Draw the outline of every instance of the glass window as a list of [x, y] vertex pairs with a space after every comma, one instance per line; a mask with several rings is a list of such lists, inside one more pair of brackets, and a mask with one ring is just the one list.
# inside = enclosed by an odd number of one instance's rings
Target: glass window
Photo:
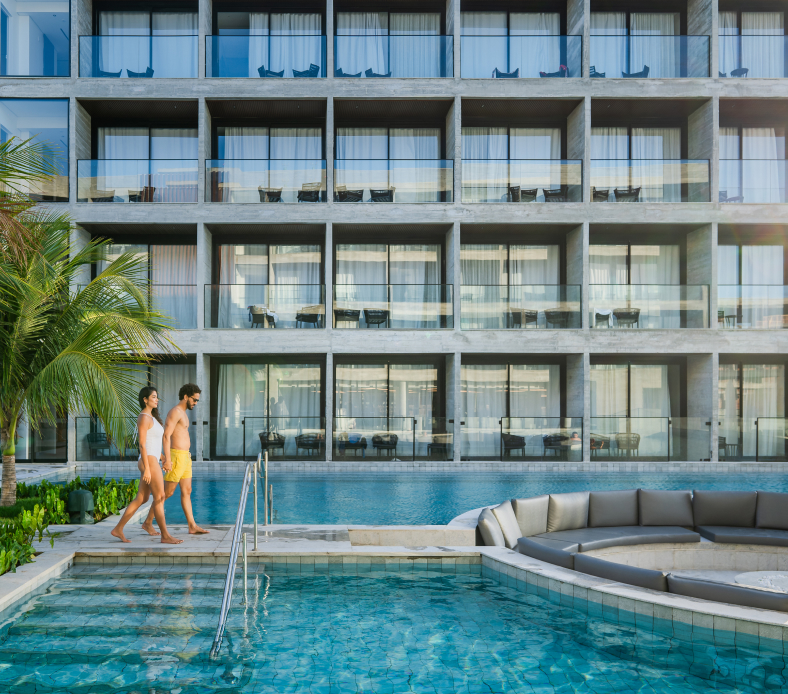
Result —
[[68, 0], [56, 0], [44, 3], [33, 0], [17, 0], [0, 4], [0, 76], [68, 77], [70, 73], [70, 16]]

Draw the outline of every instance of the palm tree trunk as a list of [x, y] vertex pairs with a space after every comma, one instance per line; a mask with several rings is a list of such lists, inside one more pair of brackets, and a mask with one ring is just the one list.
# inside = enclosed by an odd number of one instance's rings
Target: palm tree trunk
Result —
[[15, 466], [15, 453], [9, 455], [3, 454], [2, 481], [2, 494], [0, 497], [0, 506], [13, 506], [16, 502], [16, 492], [17, 484]]

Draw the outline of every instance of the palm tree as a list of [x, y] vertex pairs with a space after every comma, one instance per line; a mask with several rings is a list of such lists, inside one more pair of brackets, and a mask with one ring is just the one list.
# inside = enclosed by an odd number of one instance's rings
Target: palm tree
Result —
[[71, 240], [72, 224], [68, 216], [39, 208], [22, 193], [25, 181], [42, 181], [52, 176], [51, 153], [45, 148], [25, 142], [0, 147], [0, 185], [9, 192], [0, 194], [0, 444], [3, 454], [1, 507], [16, 503], [15, 443], [19, 424], [24, 418], [33, 429], [63, 413], [79, 411], [95, 412], [111, 440], [121, 441], [127, 438], [127, 418], [137, 411], [135, 366], [151, 362], [150, 351], [170, 352], [177, 349], [168, 334], [169, 320], [149, 308], [146, 264], [129, 253], [121, 255], [94, 279], [79, 287], [77, 283], [87, 275], [92, 265], [106, 259], [108, 240], [93, 240], [80, 248]]

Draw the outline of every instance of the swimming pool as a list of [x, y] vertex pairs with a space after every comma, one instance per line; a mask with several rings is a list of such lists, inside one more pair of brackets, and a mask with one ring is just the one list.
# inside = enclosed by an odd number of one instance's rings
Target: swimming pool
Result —
[[251, 576], [247, 606], [242, 606], [238, 588], [218, 660], [208, 660], [222, 593], [223, 575], [217, 566], [187, 573], [155, 567], [96, 567], [81, 565], [17, 608], [0, 628], [0, 690], [9, 694], [69, 692], [209, 694], [215, 692], [283, 692], [301, 694], [430, 692], [436, 694], [513, 692], [551, 694], [560, 692], [677, 694], [714, 692], [728, 694], [785, 690], [785, 656], [743, 642], [724, 646], [666, 636], [657, 629], [618, 625], [501, 585], [494, 577], [471, 573], [419, 571], [303, 575], [270, 571]]
[[[279, 523], [411, 525], [416, 524], [444, 524], [462, 513], [481, 506], [499, 503], [506, 499], [534, 496], [539, 494], [600, 489], [628, 489], [640, 487], [658, 489], [712, 489], [788, 491], [788, 475], [772, 474], [744, 475], [711, 475], [608, 473], [526, 473], [512, 474], [472, 472], [356, 475], [333, 473], [321, 475], [273, 475], [269, 477], [274, 493], [274, 522]], [[234, 524], [242, 481], [238, 477], [194, 477], [192, 499], [196, 521], [207, 524]], [[179, 490], [165, 504], [167, 520], [174, 524], [186, 522], [180, 504]], [[249, 499], [246, 521], [252, 521], [252, 503]]]

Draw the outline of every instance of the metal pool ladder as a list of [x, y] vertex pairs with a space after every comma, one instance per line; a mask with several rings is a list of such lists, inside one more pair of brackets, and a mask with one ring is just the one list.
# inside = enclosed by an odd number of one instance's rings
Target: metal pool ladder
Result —
[[[218, 625], [209, 656], [214, 658], [220, 649], [231, 603], [237, 559], [242, 537], [243, 524], [250, 483], [254, 479], [253, 487], [254, 493], [254, 549], [258, 550], [258, 508], [257, 499], [258, 475], [261, 465], [261, 455], [259, 454], [256, 461], [248, 463], [244, 475], [241, 494], [233, 536]], [[266, 451], [265, 460], [264, 475], [266, 488], [265, 501], [265, 515], [264, 524], [268, 526], [269, 520], [273, 516], [271, 506], [268, 502], [270, 491], [268, 487], [268, 457]], [[247, 579], [246, 534], [243, 532], [243, 545], [244, 589], [246, 589]]]

